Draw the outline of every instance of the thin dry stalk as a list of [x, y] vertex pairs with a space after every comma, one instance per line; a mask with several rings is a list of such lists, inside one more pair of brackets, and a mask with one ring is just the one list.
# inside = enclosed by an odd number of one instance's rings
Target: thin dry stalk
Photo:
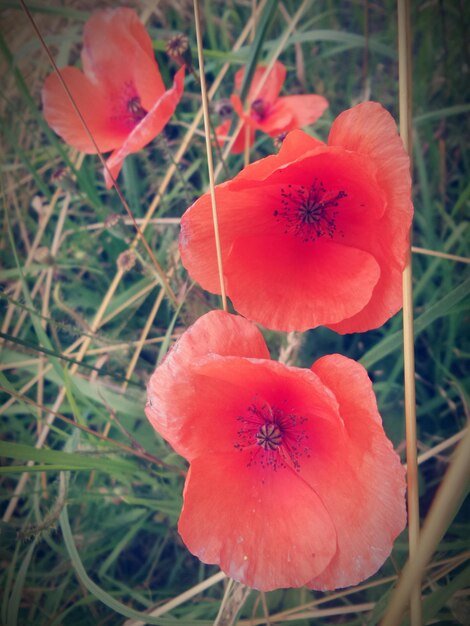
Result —
[[[414, 341], [413, 310], [412, 265], [410, 250], [406, 267], [403, 273], [403, 329], [404, 351], [404, 381], [405, 403], [407, 471], [408, 524], [409, 550], [410, 559], [414, 558], [418, 549], [420, 526], [416, 420]], [[399, 99], [400, 133], [406, 150], [411, 157], [412, 140], [411, 131], [412, 124], [411, 75], [411, 28], [409, 0], [398, 0], [398, 44], [399, 66]], [[415, 586], [411, 591], [411, 603], [410, 608], [411, 626], [419, 626], [422, 622], [421, 591], [421, 581], [417, 580]]]
[[[148, 615], [152, 617], [159, 617], [167, 613], [178, 606], [179, 606], [205, 590], [225, 579], [226, 575], [221, 571], [183, 593], [161, 606], [149, 612]], [[125, 622], [123, 626], [145, 626], [145, 622], [130, 619]]]
[[[48, 223], [54, 211], [55, 205], [63, 191], [58, 189], [53, 195], [50, 203], [47, 208], [47, 210], [41, 218], [39, 222], [39, 226], [23, 267], [24, 272], [29, 267], [32, 262]], [[10, 303], [7, 310], [1, 329], [3, 333], [7, 333], [10, 325], [13, 314], [16, 306]], [[17, 300], [21, 292], [22, 286], [20, 281], [18, 281], [15, 286], [12, 298]]]
[[411, 250], [414, 253], [431, 256], [444, 259], [467, 264], [470, 264], [470, 258], [446, 253], [432, 250], [418, 247], [412, 246]]
[[[276, 48], [273, 52], [265, 71], [251, 97], [255, 99], [258, 94], [264, 85], [275, 63], [283, 49], [289, 37], [309, 4], [310, 0], [304, 0], [284, 31]], [[231, 150], [236, 138], [241, 130], [244, 122], [240, 119], [230, 139], [227, 143], [224, 149], [223, 156], [225, 162]], [[216, 180], [222, 171], [223, 163], [219, 163], [215, 171], [215, 178]], [[256, 20], [256, 16], [259, 15], [265, 3], [260, 3], [256, 14], [251, 17]]]
[[408, 603], [410, 599], [410, 595], [420, 582], [424, 569], [431, 558], [438, 544], [452, 520], [466, 491], [470, 477], [470, 430], [467, 429], [465, 438], [460, 442], [456, 450], [453, 461], [446, 473], [443, 481], [434, 499], [423, 526], [418, 547], [414, 555], [410, 557], [403, 570], [397, 587], [390, 601], [382, 622], [382, 626], [398, 626]]
[[230, 579], [227, 583], [224, 595], [218, 613], [214, 622], [213, 626], [233, 626], [236, 622], [237, 616], [241, 608], [247, 599], [251, 592], [250, 588], [239, 582]]
[[[247, 123], [245, 127], [244, 146], [244, 168], [248, 165], [250, 161], [250, 127]], [[251, 4], [252, 12], [252, 27], [249, 39], [251, 44], [254, 40], [256, 32], [256, 7], [257, 3], [256, 0], [252, 0]]]
[[423, 453], [418, 456], [418, 466], [430, 459], [435, 457], [448, 448], [456, 444], [467, 434], [468, 428], [466, 428], [459, 432], [455, 435], [443, 441], [439, 444], [435, 446]]
[[212, 154], [209, 112], [208, 98], [205, 77], [203, 50], [201, 27], [201, 21], [198, 0], [194, 0], [194, 10], [197, 44], [199, 68], [199, 74], [204, 120], [207, 158], [209, 178], [212, 213], [218, 269], [223, 310], [227, 312], [227, 302], [223, 270], [223, 266], [218, 219], [215, 192], [215, 184], [213, 160]]

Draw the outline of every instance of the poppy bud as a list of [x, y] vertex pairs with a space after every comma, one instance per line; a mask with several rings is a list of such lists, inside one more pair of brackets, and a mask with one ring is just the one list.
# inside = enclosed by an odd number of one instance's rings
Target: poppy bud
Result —
[[180, 33], [168, 39], [166, 46], [166, 52], [171, 58], [181, 66], [186, 66], [189, 71], [193, 72], [192, 56], [191, 49], [189, 45], [189, 38]]

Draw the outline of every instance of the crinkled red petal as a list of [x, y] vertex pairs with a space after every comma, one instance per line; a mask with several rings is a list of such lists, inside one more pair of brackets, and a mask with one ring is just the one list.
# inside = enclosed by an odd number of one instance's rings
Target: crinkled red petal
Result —
[[329, 138], [329, 145], [340, 146], [348, 150], [356, 151], [370, 159], [375, 164], [377, 181], [385, 196], [387, 209], [380, 224], [380, 236], [370, 238], [371, 250], [381, 266], [381, 279], [376, 286], [372, 297], [367, 307], [353, 317], [330, 327], [340, 333], [365, 331], [380, 326], [402, 307], [401, 275], [409, 252], [409, 236], [413, 210], [411, 198], [411, 186], [409, 158], [398, 135], [395, 122], [388, 112], [378, 103], [368, 102], [356, 106], [340, 115], [333, 124]]
[[321, 325], [327, 325], [351, 316], [366, 305], [380, 276], [380, 269], [373, 256], [362, 250], [332, 242], [304, 242], [295, 238], [283, 235], [259, 236], [237, 238], [224, 265], [225, 269], [227, 292], [238, 312], [269, 328], [285, 331], [302, 331]]
[[329, 463], [324, 462], [320, 454], [309, 456], [300, 472], [320, 497], [334, 524], [337, 535], [338, 549], [331, 562], [323, 572], [308, 583], [311, 588], [325, 590], [354, 585], [375, 573], [391, 553], [393, 542], [406, 525], [405, 488], [405, 471], [383, 430], [371, 383], [364, 368], [354, 361], [340, 355], [331, 355], [318, 360], [311, 368], [335, 395], [344, 424], [343, 432], [332, 427], [326, 422], [319, 436]]
[[182, 538], [189, 550], [205, 563], [218, 565], [228, 576], [250, 587], [265, 591], [286, 587], [300, 587], [326, 568], [336, 552], [335, 530], [321, 501], [310, 487], [290, 470], [260, 473], [247, 466], [246, 454], [231, 453], [207, 455], [194, 460], [191, 464], [184, 491], [184, 503], [178, 528]]
[[116, 180], [121, 169], [124, 159], [130, 154], [138, 151], [157, 136], [162, 130], [172, 116], [183, 93], [184, 85], [184, 76], [185, 68], [181, 67], [175, 75], [172, 88], [164, 92], [141, 122], [133, 129], [127, 137], [122, 146], [113, 152], [106, 162], [108, 170], [105, 170], [106, 187], [112, 187], [112, 182], [108, 169]]
[[[221, 356], [239, 356], [264, 359], [269, 359], [269, 353], [262, 335], [253, 323], [239, 316], [234, 316], [222, 311], [212, 311], [198, 319], [182, 336], [169, 352], [162, 363], [155, 371], [148, 384], [148, 402], [146, 408], [146, 415], [156, 430], [181, 454], [187, 458], [194, 456], [194, 451], [184, 443], [185, 433], [185, 425], [194, 408], [197, 414], [199, 406], [190, 400], [188, 405], [184, 405], [193, 392], [191, 381], [195, 374], [194, 367], [198, 361], [210, 354]], [[219, 387], [206, 390], [216, 394], [216, 419], [220, 402], [224, 403], [217, 394], [225, 392]], [[210, 403], [206, 391], [203, 396], [205, 402]]]

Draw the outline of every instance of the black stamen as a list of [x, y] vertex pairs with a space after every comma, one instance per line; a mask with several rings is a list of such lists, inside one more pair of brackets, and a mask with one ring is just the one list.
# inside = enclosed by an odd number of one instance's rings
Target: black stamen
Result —
[[338, 207], [339, 201], [348, 196], [344, 190], [327, 192], [322, 182], [315, 178], [313, 183], [308, 189], [303, 185], [294, 187], [290, 184], [285, 188], [281, 188], [281, 210], [276, 209], [272, 215], [287, 223], [284, 233], [291, 233], [302, 238], [306, 242], [315, 240], [325, 235], [333, 239], [336, 229], [336, 217], [339, 212], [333, 209]]
[[132, 98], [127, 102], [127, 109], [131, 116], [133, 120], [136, 124], [142, 120], [147, 114], [147, 111], [142, 107], [140, 97], [136, 96]]
[[274, 471], [288, 466], [293, 467], [296, 471], [300, 471], [300, 457], [310, 455], [310, 450], [304, 443], [308, 436], [303, 427], [307, 418], [284, 412], [279, 408], [265, 403], [261, 407], [254, 402], [247, 410], [245, 415], [240, 416], [236, 419], [243, 425], [237, 433], [238, 438], [234, 446], [241, 451], [249, 449], [249, 459], [248, 466], [259, 465], [266, 468], [271, 467]]

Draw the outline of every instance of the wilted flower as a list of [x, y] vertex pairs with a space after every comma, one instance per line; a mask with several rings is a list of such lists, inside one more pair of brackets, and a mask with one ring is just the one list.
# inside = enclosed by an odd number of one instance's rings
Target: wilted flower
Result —
[[[272, 329], [301, 331], [323, 325], [341, 333], [364, 331], [380, 326], [402, 307], [402, 274], [409, 248], [409, 231], [412, 217], [411, 188], [408, 157], [398, 136], [394, 120], [380, 104], [367, 102], [342, 113], [333, 124], [327, 145], [299, 130], [288, 133], [278, 154], [252, 163], [231, 180], [216, 187], [216, 197], [226, 291], [236, 310], [245, 316]], [[183, 263], [192, 278], [212, 293], [220, 293], [210, 196], [207, 192], [184, 213], [181, 224], [180, 250]]]
[[207, 564], [218, 564], [229, 577], [260, 590], [302, 586], [325, 590], [356, 584], [376, 572], [391, 552], [393, 541], [406, 525], [404, 469], [383, 430], [371, 383], [363, 366], [338, 354], [320, 358], [310, 370], [291, 367], [272, 361], [262, 336], [253, 323], [221, 311], [213, 311], [200, 318], [181, 338], [149, 380], [146, 415], [156, 430], [191, 464], [184, 489], [184, 502], [178, 529], [189, 550]]
[[[96, 11], [85, 25], [82, 58], [83, 72], [74, 67], [61, 68], [61, 74], [101, 153], [113, 150], [106, 164], [115, 179], [118, 175], [126, 156], [141, 149], [163, 129], [173, 114], [183, 92], [184, 80], [184, 68], [180, 68], [175, 77], [172, 88], [166, 90], [154, 57], [151, 40], [135, 11], [125, 8]], [[51, 74], [46, 80], [42, 93], [44, 115], [48, 123], [67, 143], [81, 151], [92, 154], [97, 151], [61, 84], [56, 74]], [[113, 182], [105, 170], [106, 185], [111, 188]]]
[[[249, 129], [249, 146], [254, 142], [255, 130], [259, 130], [274, 138], [283, 132], [301, 128], [314, 122], [321, 116], [328, 106], [328, 101], [323, 96], [315, 95], [297, 95], [280, 97], [279, 94], [286, 77], [286, 68], [281, 62], [276, 61], [261, 89], [257, 89], [264, 77], [266, 67], [259, 65], [255, 71], [247, 98], [249, 108], [248, 113], [244, 111], [239, 95], [235, 94], [231, 95], [231, 102], [236, 113], [244, 120], [244, 124], [239, 133], [232, 147], [232, 152], [236, 153], [244, 151], [246, 138], [246, 124]], [[226, 120], [216, 130], [218, 137], [223, 138], [229, 132], [231, 124], [230, 120]], [[245, 69], [243, 68], [235, 74], [235, 92], [240, 92], [244, 76]]]

